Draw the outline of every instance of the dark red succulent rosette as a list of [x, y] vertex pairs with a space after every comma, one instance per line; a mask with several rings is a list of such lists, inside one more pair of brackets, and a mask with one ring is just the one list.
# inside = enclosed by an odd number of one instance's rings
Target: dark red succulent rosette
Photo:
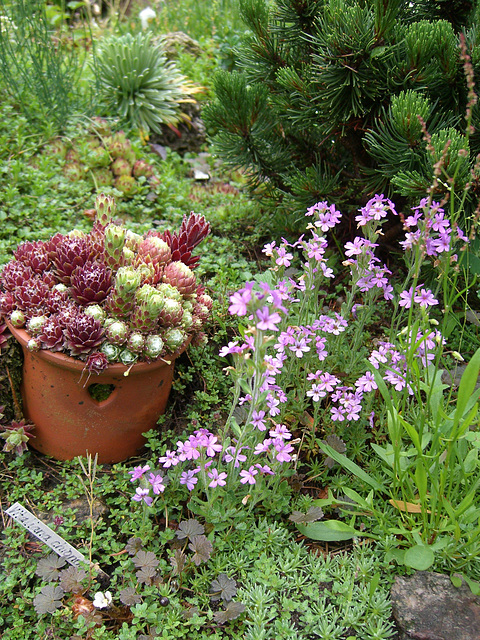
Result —
[[49, 268], [50, 264], [48, 245], [42, 241], [32, 242], [28, 241], [19, 245], [14, 254], [15, 259], [30, 267], [36, 274], [40, 274]]
[[112, 287], [112, 271], [102, 263], [93, 261], [88, 261], [83, 265], [75, 269], [72, 274], [70, 280], [71, 287], [70, 292], [74, 300], [81, 305], [87, 305], [91, 303], [99, 303], [106, 299]]
[[94, 373], [99, 374], [108, 368], [109, 362], [105, 354], [97, 351], [91, 354], [87, 358], [85, 367], [89, 373]]
[[100, 322], [92, 317], [80, 312], [72, 320], [70, 324], [68, 324], [64, 330], [65, 340], [65, 344], [72, 356], [82, 356], [88, 354], [101, 344], [104, 339], [105, 332]]
[[44, 281], [39, 278], [32, 278], [16, 288], [12, 293], [16, 304], [16, 308], [24, 311], [27, 317], [41, 313], [45, 311], [46, 302], [49, 297], [51, 289]]
[[51, 350], [52, 351], [62, 351], [64, 347], [65, 336], [64, 335], [64, 327], [55, 315], [47, 319], [42, 328], [42, 330], [38, 337], [41, 342], [42, 348]]
[[52, 254], [52, 259], [57, 278], [64, 284], [69, 285], [72, 274], [77, 267], [80, 267], [93, 258], [94, 254], [94, 249], [90, 238], [86, 236], [65, 236], [62, 240], [57, 243]]
[[12, 260], [4, 266], [0, 275], [0, 283], [6, 291], [14, 291], [17, 287], [21, 286], [26, 282], [34, 278], [35, 274], [31, 267], [17, 260]]

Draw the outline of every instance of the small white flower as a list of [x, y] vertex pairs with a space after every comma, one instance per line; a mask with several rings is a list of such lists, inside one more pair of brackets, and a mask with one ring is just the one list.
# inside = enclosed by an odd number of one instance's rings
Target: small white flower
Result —
[[142, 29], [145, 30], [147, 29], [150, 21], [155, 19], [156, 18], [156, 14], [154, 10], [150, 7], [146, 7], [146, 8], [142, 10], [139, 14], [139, 17], [142, 25]]
[[102, 609], [107, 608], [112, 602], [112, 597], [111, 592], [107, 591], [105, 593], [101, 592], [97, 592], [94, 597], [93, 604], [95, 608]]

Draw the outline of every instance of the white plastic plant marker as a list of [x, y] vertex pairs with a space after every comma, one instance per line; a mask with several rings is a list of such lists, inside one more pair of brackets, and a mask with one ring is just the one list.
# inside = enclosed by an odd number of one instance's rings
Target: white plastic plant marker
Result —
[[20, 504], [16, 502], [6, 510], [6, 513], [25, 528], [42, 542], [49, 546], [55, 552], [73, 566], [78, 567], [82, 563], [88, 563], [87, 559], [83, 555], [29, 511]]

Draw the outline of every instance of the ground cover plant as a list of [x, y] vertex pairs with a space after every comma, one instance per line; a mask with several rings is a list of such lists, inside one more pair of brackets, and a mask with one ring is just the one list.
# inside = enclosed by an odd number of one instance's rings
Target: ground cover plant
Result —
[[[432, 185], [410, 205], [399, 207], [382, 192], [363, 199], [352, 212], [333, 200], [311, 201], [303, 211], [302, 231], [293, 234], [265, 203], [244, 194], [245, 177], [222, 166], [206, 146], [200, 156], [149, 147], [146, 132], [108, 115], [110, 133], [101, 132], [92, 147], [92, 127], [104, 123], [84, 115], [60, 133], [33, 130], [22, 106], [7, 95], [1, 105], [0, 134], [1, 264], [8, 263], [16, 246], [77, 227], [89, 231], [99, 185], [89, 177], [97, 153], [112, 172], [112, 138], [122, 130], [119, 158], [151, 167], [148, 175], [139, 176], [134, 194], [103, 184], [107, 198], [117, 198], [117, 214], [132, 233], [178, 228], [188, 209], [205, 216], [212, 228], [202, 247], [197, 272], [213, 302], [207, 343], [193, 347], [178, 362], [170, 403], [140, 457], [112, 465], [98, 465], [93, 456], [58, 463], [26, 447], [34, 442], [35, 430], [22, 419], [18, 383], [21, 375], [18, 350], [0, 323], [0, 427], [5, 450], [0, 453], [1, 505], [4, 528], [0, 549], [1, 594], [0, 627], [4, 638], [132, 639], [177, 638], [304, 638], [380, 640], [397, 637], [388, 592], [395, 576], [423, 569], [449, 573], [455, 585], [464, 580], [478, 593], [480, 576], [478, 392], [476, 384], [480, 367], [478, 332], [466, 324], [464, 312], [478, 309], [475, 258], [476, 217], [465, 220], [465, 205], [475, 188], [475, 174], [464, 184], [446, 171], [448, 145], [433, 166]], [[9, 518], [5, 510], [18, 500], [84, 555], [86, 563], [70, 566]], [[135, 8], [98, 17], [106, 37], [140, 33], [142, 26]], [[205, 68], [226, 63], [214, 33], [209, 42], [203, 38]], [[177, 26], [168, 0], [147, 23], [159, 35], [167, 24]], [[64, 175], [66, 152], [76, 148], [83, 169], [72, 179]], [[213, 3], [201, 18], [228, 31], [234, 27], [220, 20], [221, 5]], [[464, 142], [468, 144], [475, 94], [465, 55], [470, 93]], [[348, 215], [353, 233], [346, 241], [338, 230]], [[403, 231], [396, 241], [387, 240], [392, 221]], [[443, 182], [449, 197], [439, 200], [434, 187]], [[208, 181], [195, 179], [194, 166], [211, 175]], [[424, 128], [426, 153], [436, 153]], [[211, 88], [210, 74], [200, 83]]]

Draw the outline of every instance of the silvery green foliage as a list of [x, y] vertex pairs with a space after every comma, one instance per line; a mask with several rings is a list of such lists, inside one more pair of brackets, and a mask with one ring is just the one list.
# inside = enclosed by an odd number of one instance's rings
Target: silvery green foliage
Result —
[[211, 601], [216, 601], [222, 599], [227, 602], [232, 600], [232, 599], [236, 594], [237, 590], [236, 585], [236, 581], [230, 578], [225, 574], [223, 573], [218, 575], [216, 579], [212, 581], [210, 592], [212, 595], [210, 597]]
[[186, 97], [182, 89], [185, 79], [173, 63], [168, 61], [159, 46], [152, 43], [150, 35], [141, 33], [134, 37], [130, 34], [111, 38], [102, 43], [95, 70], [98, 76], [105, 105], [112, 113], [118, 114], [133, 125], [148, 131], [161, 132], [161, 124], [174, 125], [181, 119], [179, 105]]
[[53, 613], [62, 606], [61, 600], [64, 594], [64, 590], [60, 587], [54, 584], [49, 584], [41, 589], [40, 593], [34, 598], [34, 607], [36, 612], [40, 615], [48, 613]]

